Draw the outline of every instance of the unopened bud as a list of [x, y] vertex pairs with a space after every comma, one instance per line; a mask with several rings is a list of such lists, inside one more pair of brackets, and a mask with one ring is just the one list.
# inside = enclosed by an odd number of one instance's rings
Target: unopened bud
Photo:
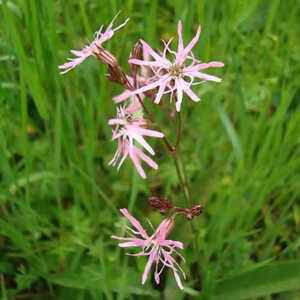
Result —
[[159, 209], [161, 214], [166, 214], [172, 210], [173, 210], [173, 206], [174, 208], [172, 201], [166, 198], [154, 197], [150, 197], [149, 199], [149, 203], [154, 207], [158, 209]]
[[114, 67], [118, 66], [118, 61], [114, 55], [113, 55], [107, 50], [100, 46], [96, 46], [93, 52], [93, 53], [99, 60], [108, 66]]
[[[143, 57], [143, 46], [139, 40], [135, 45], [132, 52], [131, 58], [136, 59], [142, 59]], [[137, 67], [139, 67], [135, 64], [130, 64], [131, 69], [133, 76], [133, 78], [136, 78], [137, 72]]]
[[127, 80], [126, 76], [120, 67], [118, 65], [114, 67], [108, 66], [108, 72], [109, 70], [108, 78], [112, 81], [121, 84], [123, 86], [127, 86], [127, 84], [128, 80]]
[[120, 84], [124, 86], [125, 85], [127, 84], [127, 79], [115, 56], [110, 53], [109, 51], [100, 46], [96, 45], [95, 50], [94, 48], [93, 54], [103, 63], [108, 67], [109, 75], [108, 73], [108, 78], [112, 81]]
[[186, 217], [188, 220], [192, 220], [194, 216], [198, 216], [199, 215], [203, 212], [204, 208], [202, 205], [197, 205], [191, 208], [192, 209], [187, 210], [186, 215]]
[[199, 215], [203, 212], [204, 208], [205, 207], [201, 205], [197, 205], [193, 207], [192, 207], [191, 211], [194, 216]]

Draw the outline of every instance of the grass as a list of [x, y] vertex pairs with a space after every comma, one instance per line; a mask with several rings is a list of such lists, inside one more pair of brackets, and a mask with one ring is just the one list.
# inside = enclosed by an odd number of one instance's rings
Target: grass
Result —
[[[195, 1], [133, 1], [78, 1], [47, 1], [1, 0], [0, 5], [0, 215], [0, 278], [1, 299], [282, 299], [298, 299], [300, 282], [299, 246], [300, 214], [299, 208], [300, 172], [299, 139], [300, 106], [299, 73], [300, 66], [299, 25], [300, 9], [297, 1]], [[118, 21], [131, 17], [130, 22], [107, 45], [124, 64], [134, 43], [141, 37], [155, 47], [160, 47], [159, 40], [175, 35], [177, 20], [182, 19], [186, 43], [193, 35], [197, 24], [202, 23], [202, 35], [194, 53], [204, 61], [215, 60], [224, 61], [227, 67], [213, 72], [224, 79], [221, 84], [208, 83], [197, 90], [203, 101], [195, 105], [186, 99], [183, 108], [184, 127], [182, 149], [190, 180], [193, 203], [206, 205], [205, 213], [194, 222], [198, 234], [193, 234], [188, 223], [179, 218], [171, 237], [184, 242], [185, 270], [188, 276], [183, 293], [178, 289], [171, 273], [166, 271], [159, 288], [149, 280], [141, 287], [141, 277], [146, 261], [129, 257], [110, 238], [110, 234], [121, 234], [123, 221], [117, 209], [126, 207], [143, 222], [147, 216], [156, 226], [163, 218], [146, 204], [149, 196], [157, 194], [170, 198], [178, 205], [185, 203], [171, 158], [157, 145], [159, 171], [148, 171], [148, 180], [140, 179], [129, 161], [118, 172], [107, 165], [115, 150], [107, 120], [115, 114], [110, 98], [122, 90], [104, 79], [105, 68], [92, 57], [78, 68], [63, 76], [59, 75], [57, 67], [69, 57], [69, 49], [77, 49], [93, 38], [93, 32], [102, 24], [108, 24], [120, 7], [122, 11]], [[165, 132], [172, 137], [172, 127], [164, 121]], [[197, 254], [192, 246], [195, 239], [201, 248]]]

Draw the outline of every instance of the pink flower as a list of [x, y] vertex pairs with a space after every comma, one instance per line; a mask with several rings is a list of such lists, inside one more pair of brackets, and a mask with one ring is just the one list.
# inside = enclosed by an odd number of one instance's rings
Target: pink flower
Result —
[[[133, 94], [142, 93], [152, 89], [159, 88], [154, 102], [159, 103], [164, 94], [170, 93], [172, 98], [174, 92], [176, 92], [177, 99], [176, 102], [176, 110], [180, 112], [183, 97], [183, 93], [186, 93], [190, 99], [196, 102], [200, 101], [200, 98], [192, 91], [191, 86], [199, 84], [206, 81], [210, 81], [221, 82], [220, 78], [200, 72], [200, 71], [210, 67], [222, 67], [225, 65], [221, 62], [200, 63], [200, 61], [196, 59], [191, 51], [196, 44], [199, 38], [201, 29], [198, 27], [197, 32], [195, 36], [185, 48], [183, 44], [182, 31], [182, 24], [180, 20], [178, 26], [178, 45], [177, 52], [170, 50], [169, 45], [172, 39], [166, 44], [163, 52], [161, 55], [155, 52], [145, 41], [141, 40], [144, 49], [154, 60], [149, 60], [129, 59], [129, 63], [150, 67], [154, 74], [149, 83], [133, 92]], [[172, 63], [167, 57], [167, 51], [176, 57]], [[191, 61], [190, 65], [186, 65], [186, 61]], [[195, 79], [199, 79], [201, 80], [195, 83]]]
[[113, 19], [107, 28], [104, 33], [102, 33], [103, 25], [99, 28], [99, 30], [95, 32], [95, 38], [93, 42], [92, 42], [88, 45], [84, 46], [82, 50], [71, 50], [70, 52], [76, 56], [76, 58], [68, 58], [69, 62], [59, 66], [58, 68], [62, 70], [64, 70], [59, 74], [64, 74], [83, 62], [86, 58], [92, 55], [97, 49], [97, 47], [101, 47], [102, 43], [103, 43], [110, 39], [114, 34], [114, 32], [121, 28], [125, 26], [129, 19], [126, 19], [124, 23], [121, 24], [117, 27], [113, 29], [112, 27], [113, 25], [114, 20], [115, 20], [119, 13], [113, 18]]
[[178, 241], [168, 240], [167, 237], [172, 230], [174, 225], [174, 218], [172, 217], [163, 220], [150, 238], [139, 222], [134, 217], [130, 215], [126, 208], [119, 210], [130, 222], [135, 229], [125, 226], [131, 236], [133, 234], [139, 237], [126, 237], [110, 236], [114, 239], [125, 241], [117, 245], [120, 247], [141, 247], [142, 251], [138, 253], [128, 255], [137, 256], [148, 256], [148, 260], [142, 278], [142, 284], [144, 284], [147, 278], [153, 263], [155, 263], [155, 267], [154, 278], [156, 283], [159, 284], [160, 280], [160, 275], [165, 268], [168, 267], [172, 270], [176, 281], [180, 289], [184, 289], [178, 273], [178, 269], [183, 275], [185, 280], [185, 273], [176, 261], [172, 256], [173, 252], [177, 254], [184, 260], [184, 258], [174, 249], [177, 248], [183, 249], [183, 244]]
[[[154, 169], [158, 168], [157, 164], [141, 150], [134, 145], [134, 141], [144, 148], [152, 155], [156, 154], [155, 153], [151, 146], [147, 143], [143, 136], [149, 136], [161, 138], [165, 135], [157, 131], [144, 128], [147, 124], [143, 117], [142, 113], [137, 111], [140, 107], [139, 102], [135, 102], [126, 108], [124, 107], [117, 107], [117, 119], [110, 119], [108, 124], [116, 127], [113, 131], [112, 141], [113, 140], [117, 139], [118, 143], [118, 147], [116, 152], [113, 158], [108, 164], [114, 166], [123, 153], [123, 156], [119, 163], [118, 170], [122, 164], [127, 157], [129, 155], [141, 177], [145, 179], [146, 175], [140, 163], [139, 159], [141, 159]], [[137, 117], [134, 115], [141, 114]]]

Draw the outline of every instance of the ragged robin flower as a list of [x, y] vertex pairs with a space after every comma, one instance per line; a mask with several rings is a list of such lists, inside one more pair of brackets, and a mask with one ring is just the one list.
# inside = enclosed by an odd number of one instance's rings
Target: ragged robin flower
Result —
[[[144, 51], [151, 56], [154, 60], [129, 59], [129, 63], [150, 67], [152, 72], [154, 75], [149, 79], [149, 83], [142, 87], [135, 90], [132, 94], [137, 94], [158, 88], [158, 90], [154, 103], [159, 103], [164, 94], [170, 94], [172, 99], [176, 92], [176, 110], [180, 111], [184, 92], [192, 100], [196, 102], [200, 101], [200, 98], [192, 91], [191, 87], [207, 81], [221, 82], [220, 78], [201, 72], [204, 69], [212, 67], [222, 67], [225, 65], [221, 62], [216, 62], [202, 63], [196, 59], [191, 51], [196, 44], [200, 36], [201, 29], [199, 25], [195, 36], [186, 47], [184, 47], [182, 35], [182, 24], [179, 20], [178, 27], [178, 45], [177, 52], [170, 50], [169, 45], [172, 39], [167, 43], [165, 43], [165, 47], [163, 53], [159, 54], [152, 49], [145, 41], [140, 40], [144, 48]], [[167, 57], [167, 52], [176, 57], [172, 63]], [[198, 79], [201, 81], [196, 81]]]
[[128, 237], [110, 236], [114, 239], [123, 241], [117, 245], [124, 248], [131, 247], [137, 247], [141, 248], [141, 251], [137, 253], [128, 255], [135, 256], [147, 256], [148, 260], [142, 278], [142, 284], [144, 284], [147, 278], [153, 264], [155, 264], [154, 278], [157, 285], [159, 283], [161, 274], [165, 268], [170, 268], [173, 272], [176, 281], [179, 288], [184, 289], [178, 273], [180, 270], [185, 280], [185, 273], [173, 257], [172, 255], [176, 254], [184, 260], [181, 254], [176, 251], [177, 248], [183, 249], [183, 243], [181, 242], [167, 239], [174, 226], [174, 217], [170, 217], [163, 220], [154, 233], [150, 237], [138, 221], [124, 208], [119, 211], [130, 221], [130, 222], [134, 228], [126, 227], [129, 234], [134, 236], [132, 237]]
[[113, 19], [107, 28], [104, 32], [102, 32], [103, 26], [103, 24], [99, 29], [99, 30], [95, 32], [95, 39], [88, 45], [84, 46], [82, 50], [71, 50], [70, 52], [76, 56], [76, 58], [68, 58], [69, 62], [59, 66], [58, 68], [62, 70], [64, 70], [59, 73], [64, 74], [83, 62], [85, 59], [92, 55], [96, 54], [98, 50], [98, 48], [101, 48], [103, 43], [110, 39], [114, 34], [114, 32], [121, 28], [125, 26], [129, 19], [127, 19], [121, 24], [115, 28], [114, 29], [112, 28], [114, 20], [115, 20], [119, 13], [113, 18]]
[[146, 175], [140, 163], [139, 159], [141, 159], [151, 167], [157, 170], [158, 165], [140, 149], [134, 143], [136, 142], [153, 156], [155, 153], [151, 146], [146, 141], [143, 136], [147, 136], [159, 138], [165, 137], [162, 133], [154, 130], [146, 129], [148, 123], [144, 120], [142, 112], [139, 116], [135, 116], [136, 110], [140, 108], [139, 102], [136, 101], [127, 107], [125, 106], [117, 108], [117, 118], [109, 120], [108, 124], [115, 127], [113, 131], [112, 140], [118, 140], [118, 147], [113, 159], [109, 163], [109, 165], [115, 165], [122, 154], [123, 156], [118, 165], [118, 170], [128, 156], [128, 154], [134, 164], [140, 176], [145, 179]]

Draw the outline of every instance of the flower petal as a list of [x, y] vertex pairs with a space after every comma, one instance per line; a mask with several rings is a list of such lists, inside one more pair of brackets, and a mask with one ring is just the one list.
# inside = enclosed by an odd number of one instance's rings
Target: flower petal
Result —
[[146, 85], [134, 91], [132, 91], [132, 95], [139, 94], [149, 90], [155, 89], [156, 88], [163, 83], [166, 78], [169, 77], [169, 74], [165, 74], [167, 75], [164, 75], [158, 80], [148, 84], [149, 85]]
[[158, 131], [146, 129], [141, 127], [136, 129], [136, 132], [142, 135], [150, 136], [152, 137], [163, 138], [164, 136], [164, 134]]
[[180, 80], [176, 79], [175, 82], [177, 93], [176, 107], [176, 111], [180, 111], [181, 107], [181, 105], [183, 98], [183, 90], [181, 85]]
[[132, 64], [135, 64], [143, 66], [156, 67], [165, 67], [165, 64], [160, 63], [162, 62], [154, 61], [147, 61], [136, 59], [129, 59], [128, 62]]
[[182, 242], [178, 241], [168, 240], [163, 240], [165, 241], [161, 242], [161, 245], [164, 246], [174, 246], [178, 248], [183, 249], [184, 247]]
[[171, 65], [170, 61], [162, 57], [158, 54], [144, 41], [140, 39], [140, 41], [142, 44], [147, 54], [148, 52], [156, 61], [160, 62], [163, 66], [167, 66]]
[[201, 100], [190, 88], [186, 88], [184, 91], [189, 97], [190, 99], [196, 102], [199, 102]]
[[154, 155], [155, 153], [151, 146], [147, 143], [145, 139], [137, 132], [130, 130], [130, 131], [126, 129], [127, 130], [123, 130], [129, 135], [133, 138], [143, 147], [151, 154]]
[[184, 50], [183, 52], [183, 56], [186, 57], [186, 55], [190, 52], [197, 42], [200, 36], [201, 30], [201, 26], [199, 25], [197, 29], [196, 35], [195, 36], [190, 42]]
[[158, 104], [160, 102], [161, 98], [162, 97], [165, 90], [166, 86], [172, 78], [170, 75], [169, 77], [168, 77], [160, 84], [158, 92], [154, 101], [154, 103]]
[[144, 179], [147, 177], [138, 159], [136, 155], [136, 149], [137, 149], [135, 146], [134, 148], [130, 154], [130, 157], [134, 164], [136, 169], [141, 177]]
[[197, 65], [190, 66], [185, 68], [185, 71], [190, 72], [194, 72], [208, 68], [213, 67], [224, 67], [224, 63], [222, 62], [217, 62], [213, 61], [213, 62], [206, 63], [202, 63]]
[[141, 225], [138, 220], [137, 220], [130, 214], [126, 208], [122, 208], [124, 209], [120, 209], [121, 212], [130, 222], [138, 231], [143, 238], [148, 239], [148, 236], [146, 232]]
[[182, 35], [182, 24], [181, 19], [178, 23], [178, 29], [177, 27], [178, 35], [178, 48], [176, 58], [176, 60], [181, 58], [180, 57], [182, 56], [184, 48], [183, 40]]
[[199, 72], [189, 72], [189, 75], [202, 79], [209, 81], [221, 82], [222, 80], [221, 78], [207, 74]]
[[112, 100], [116, 103], [117, 103], [121, 102], [125, 100], [131, 96], [131, 91], [129, 90], [125, 90], [125, 91], [118, 95], [112, 98]]
[[183, 290], [183, 286], [180, 278], [177, 272], [175, 271], [173, 271], [174, 276], [178, 286], [181, 290]]
[[149, 272], [151, 268], [151, 267], [156, 255], [157, 255], [155, 251], [153, 251], [150, 255], [148, 259], [148, 261], [145, 268], [144, 272], [142, 276], [142, 284], [144, 284], [147, 278]]
[[137, 148], [136, 147], [135, 151], [138, 156], [151, 167], [154, 169], [158, 169], [158, 165], [149, 157], [139, 149]]

